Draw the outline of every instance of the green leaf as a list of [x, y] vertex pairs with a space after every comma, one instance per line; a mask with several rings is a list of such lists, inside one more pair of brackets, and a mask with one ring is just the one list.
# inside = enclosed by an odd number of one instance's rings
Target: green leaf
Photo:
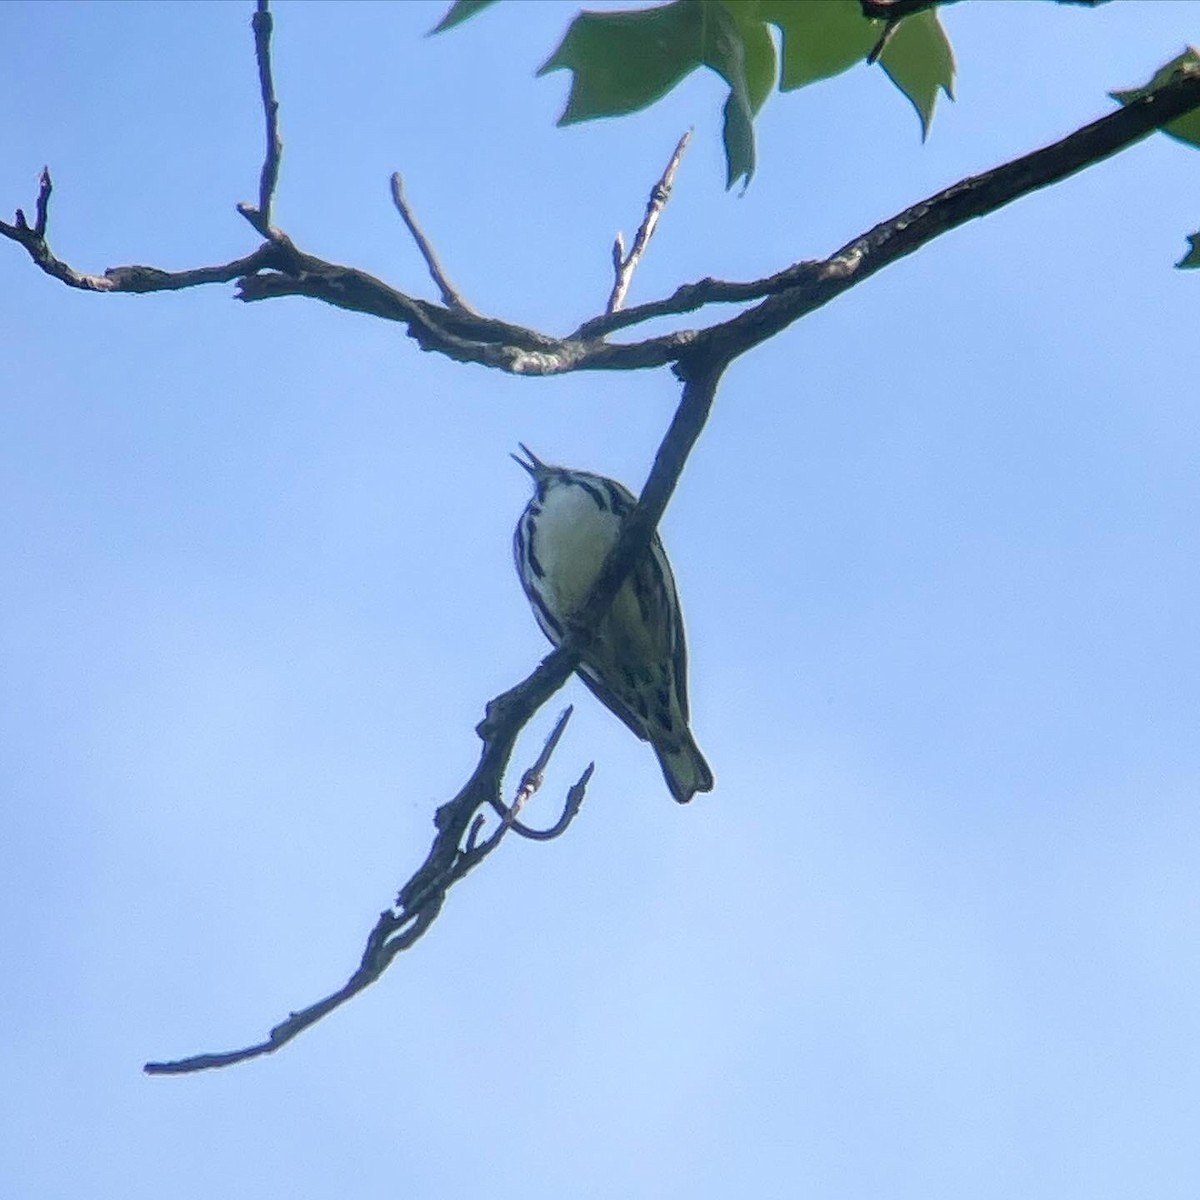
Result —
[[1200, 269], [1200, 232], [1188, 236], [1188, 241], [1190, 245], [1190, 251], [1175, 265], [1181, 269]]
[[893, 82], [907, 97], [916, 109], [922, 125], [922, 140], [927, 137], [939, 89], [952, 99], [955, 67], [952, 49], [934, 10], [926, 10], [903, 19], [897, 24], [880, 57], [880, 63]]
[[760, 5], [757, 0], [722, 0], [722, 5], [734, 20], [742, 42], [745, 78], [751, 111], [756, 115], [774, 88], [777, 75], [777, 59], [774, 41], [766, 23], [759, 14]]
[[[840, 72], [865, 59], [878, 42], [887, 23], [863, 17], [859, 0], [675, 0], [644, 9], [578, 13], [538, 75], [565, 69], [572, 73], [571, 88], [559, 125], [631, 113], [654, 103], [701, 65], [720, 75], [730, 89], [722, 112], [728, 188], [741, 180], [748, 184], [757, 165], [753, 120], [776, 84], [785, 92]], [[921, 12], [896, 23], [879, 59], [890, 79], [914, 105], [927, 135], [939, 89], [952, 96], [954, 65], [951, 47], [933, 11]], [[447, 29], [473, 16], [495, 0], [456, 0], [434, 32]], [[781, 29], [782, 68], [778, 61], [770, 24]]]
[[573, 76], [567, 105], [558, 123], [562, 125], [640, 110], [660, 98], [700, 64], [700, 8], [683, 0], [653, 9], [599, 13], [582, 11], [574, 18], [558, 48], [537, 72], [540, 76], [559, 69], [571, 69]]
[[[779, 26], [784, 44], [781, 90], [788, 91], [844, 71], [866, 58], [877, 44], [886, 22], [864, 17], [858, 0], [763, 0], [758, 9], [761, 18]], [[927, 134], [939, 89], [952, 96], [954, 64], [951, 46], [933, 9], [907, 17], [897, 24], [879, 59], [892, 82], [913, 104], [921, 121], [923, 138]]]
[[730, 94], [724, 107], [723, 137], [727, 164], [727, 189], [743, 178], [748, 185], [756, 163], [753, 119], [774, 87], [776, 70], [774, 42], [765, 24], [754, 16], [754, 5], [743, 0], [721, 0], [720, 4], [712, 6], [711, 18], [707, 25], [703, 57], [706, 65], [718, 72], [730, 87]]
[[782, 37], [782, 68], [780, 91], [789, 91], [844, 71], [867, 56], [877, 41], [884, 22], [864, 18], [858, 0], [761, 0], [758, 10], [761, 19], [779, 26]]
[[492, 4], [496, 0], [454, 0], [452, 6], [430, 33], [442, 32], [460, 24]]
[[[1189, 46], [1183, 53], [1159, 69], [1147, 85], [1135, 89], [1111, 92], [1110, 96], [1124, 106], [1144, 97], [1168, 83], [1186, 67], [1200, 68], [1200, 56], [1195, 49]], [[1164, 126], [1162, 132], [1194, 146], [1200, 146], [1200, 109], [1191, 112]]]
[[755, 15], [751, 0], [676, 0], [652, 9], [581, 13], [574, 19], [557, 49], [539, 70], [539, 75], [563, 68], [574, 74], [567, 104], [558, 124], [625, 114], [645, 107], [663, 96], [692, 71], [704, 64], [722, 76], [731, 89], [724, 111], [724, 133], [729, 187], [739, 179], [749, 180], [755, 165], [753, 118], [774, 85], [775, 54], [769, 31]]

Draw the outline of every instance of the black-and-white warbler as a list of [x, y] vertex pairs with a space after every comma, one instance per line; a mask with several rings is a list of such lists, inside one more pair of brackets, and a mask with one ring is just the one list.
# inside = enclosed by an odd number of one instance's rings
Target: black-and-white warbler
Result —
[[[656, 533], [647, 554], [631, 569], [577, 671], [591, 691], [642, 740], [651, 742], [674, 799], [686, 803], [696, 792], [712, 790], [713, 777], [688, 728], [687, 667], [683, 623], [673, 575], [660, 539]], [[542, 630], [556, 646], [564, 637], [570, 622], [588, 598], [607, 555], [619, 536], [622, 519], [636, 505], [635, 497], [619, 483], [599, 475], [546, 465], [522, 444], [523, 458], [512, 456], [532, 476], [536, 491], [518, 522], [513, 542], [518, 575]]]

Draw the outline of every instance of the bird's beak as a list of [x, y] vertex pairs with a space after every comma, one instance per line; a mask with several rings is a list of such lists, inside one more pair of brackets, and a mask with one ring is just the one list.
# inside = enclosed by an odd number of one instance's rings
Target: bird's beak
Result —
[[546, 469], [546, 465], [522, 443], [518, 443], [521, 450], [529, 462], [515, 454], [510, 456], [536, 480]]

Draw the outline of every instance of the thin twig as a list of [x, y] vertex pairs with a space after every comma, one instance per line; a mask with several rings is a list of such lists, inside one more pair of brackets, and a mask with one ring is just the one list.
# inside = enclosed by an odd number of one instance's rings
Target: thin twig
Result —
[[48, 215], [48, 204], [53, 187], [48, 167], [44, 165], [39, 178], [39, 190], [35, 205], [35, 226], [30, 228], [24, 211], [21, 207], [16, 209], [14, 229], [17, 233], [25, 235], [31, 242], [44, 241]]
[[578, 812], [583, 800], [587, 785], [594, 773], [595, 763], [588, 764], [578, 781], [569, 789], [562, 814], [556, 823], [548, 829], [542, 830], [531, 828], [515, 818], [509, 819], [508, 824], [510, 828], [521, 836], [531, 840], [546, 841], [559, 837], [564, 833]]
[[[432, 906], [417, 917], [403, 933], [391, 936], [390, 940], [380, 943], [380, 953], [371, 963], [362, 965], [342, 987], [307, 1008], [290, 1014], [287, 1019], [271, 1029], [265, 1041], [230, 1052], [205, 1053], [174, 1061], [146, 1063], [143, 1070], [148, 1074], [157, 1075], [190, 1074], [205, 1070], [229, 1066], [277, 1051], [306, 1029], [375, 982], [398, 953], [414, 944], [427, 930], [437, 917], [440, 906]], [[386, 926], [385, 919], [393, 915], [385, 911], [377, 928]]]
[[467, 835], [464, 847], [464, 852], [469, 853], [475, 848], [478, 843], [478, 837], [485, 823], [486, 819], [482, 813], [478, 813], [473, 819], [471, 826]]
[[623, 256], [623, 240], [619, 232], [613, 246], [614, 283], [606, 307], [606, 313], [613, 314], [622, 307], [635, 270], [653, 235], [662, 212], [669, 198], [680, 163], [692, 135], [690, 128], [681, 137], [662, 175], [651, 191], [644, 217], [627, 256]]
[[478, 316], [477, 311], [465, 301], [449, 279], [432, 245], [421, 228], [404, 194], [402, 177], [398, 171], [391, 175], [391, 193], [394, 204], [417, 246], [424, 260], [432, 280], [438, 288], [443, 302], [448, 308], [467, 314]]
[[173, 272], [150, 266], [130, 265], [109, 268], [100, 276], [80, 272], [53, 254], [46, 238], [52, 182], [48, 168], [42, 168], [35, 210], [35, 224], [30, 228], [23, 209], [18, 208], [12, 226], [0, 219], [0, 234], [22, 245], [35, 263], [42, 271], [70, 287], [86, 291], [141, 294], [179, 290], [214, 283], [228, 283], [262, 271], [286, 272], [294, 268], [297, 252], [288, 239], [281, 234], [275, 242], [265, 243], [250, 255], [222, 264]]
[[53, 186], [48, 166], [44, 166], [39, 179], [39, 191], [35, 206], [35, 222], [34, 231], [37, 236], [44, 239], [46, 231], [48, 218], [48, 205]]
[[886, 22], [875, 44], [867, 56], [866, 61], [867, 65], [873, 65], [877, 62], [891, 40], [899, 26], [900, 18], [891, 17]]
[[273, 19], [269, 9], [269, 0], [259, 0], [252, 21], [255, 49], [266, 130], [266, 149], [260, 179], [258, 207], [242, 202], [236, 208], [264, 238], [272, 239], [271, 210], [283, 149], [282, 140], [278, 130], [278, 104], [274, 89], [270, 52]]
[[523, 805], [543, 785], [545, 768], [564, 733], [573, 711], [573, 705], [568, 705], [561, 714], [546, 741], [536, 761], [523, 775], [514, 802], [509, 811], [512, 817], [516, 816]]

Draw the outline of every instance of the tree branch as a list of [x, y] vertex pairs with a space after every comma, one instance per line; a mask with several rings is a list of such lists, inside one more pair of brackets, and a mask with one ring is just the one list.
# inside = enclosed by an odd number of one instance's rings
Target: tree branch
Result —
[[710, 277], [680, 286], [670, 296], [589, 319], [568, 336], [568, 340], [591, 342], [604, 338], [609, 334], [659, 317], [677, 315], [696, 311], [711, 304], [744, 302], [761, 299], [791, 285], [791, 274], [797, 267], [792, 266], [772, 276], [753, 281], [741, 282], [719, 280]]
[[[583, 370], [638, 370], [679, 363], [705, 345], [719, 342], [722, 354], [740, 354], [878, 270], [968, 220], [985, 214], [1116, 153], [1200, 105], [1200, 71], [1187, 65], [1166, 85], [1047, 147], [945, 189], [859, 236], [825, 261], [800, 261], [764, 279], [742, 283], [706, 279], [680, 287], [670, 297], [595, 318], [564, 337], [416, 299], [363, 272], [300, 251], [282, 234], [272, 229], [272, 240], [247, 258], [217, 266], [172, 273], [146, 266], [112, 267], [101, 277], [82, 274], [52, 255], [43, 232], [28, 226], [20, 212], [15, 226], [0, 221], [0, 234], [22, 244], [40, 269], [71, 286], [103, 292], [154, 292], [238, 279], [238, 297], [249, 302], [303, 294], [346, 309], [402, 323], [422, 348], [517, 375], [553, 375]], [[730, 320], [697, 330], [686, 329], [633, 343], [613, 344], [607, 335], [654, 318], [695, 311], [712, 303], [762, 302]]]
[[42, 171], [36, 213], [36, 225], [29, 227], [22, 209], [17, 210], [14, 225], [0, 220], [0, 235], [20, 244], [42, 271], [70, 287], [95, 292], [142, 294], [178, 290], [214, 283], [227, 283], [265, 271], [285, 271], [293, 268], [295, 249], [282, 234], [274, 241], [265, 243], [250, 255], [222, 264], [173, 272], [150, 266], [128, 265], [109, 268], [100, 276], [80, 272], [54, 255], [45, 236], [52, 183], [48, 168]]
[[[340, 988], [274, 1026], [265, 1040], [235, 1050], [200, 1054], [177, 1060], [146, 1063], [143, 1070], [151, 1075], [188, 1074], [235, 1064], [273, 1053], [376, 981], [400, 954], [415, 944], [434, 923], [445, 901], [449, 888], [492, 853], [515, 822], [504, 819], [483, 843], [475, 841], [479, 826], [473, 821], [480, 809], [498, 801], [501, 779], [517, 734], [529, 716], [516, 708], [504, 727], [494, 729], [475, 772], [459, 796], [438, 810], [435, 820], [437, 833], [426, 861], [401, 892], [396, 908], [383, 911], [367, 939], [358, 968]], [[511, 810], [499, 805], [503, 812], [514, 812], [540, 785], [543, 771], [571, 714], [569, 708], [560, 718], [537, 762], [525, 775]], [[533, 829], [525, 835], [544, 839], [563, 833], [580, 809], [594, 767], [591, 763], [569, 791], [563, 815], [547, 835]], [[471, 832], [465, 846], [461, 843], [468, 824]], [[529, 687], [537, 672], [515, 690]], [[545, 681], [553, 680], [557, 672], [548, 672]], [[552, 686], [561, 686], [565, 675]]]
[[822, 262], [800, 263], [775, 278], [785, 285], [755, 307], [722, 324], [708, 328], [697, 337], [697, 345], [720, 344], [733, 358], [747, 351], [830, 300], [945, 233], [973, 219], [987, 215], [1032, 192], [1062, 180], [1124, 149], [1200, 105], [1200, 68], [1188, 64], [1165, 86], [1086, 126], [1055, 143], [979, 175], [966, 178], [860, 235]]

